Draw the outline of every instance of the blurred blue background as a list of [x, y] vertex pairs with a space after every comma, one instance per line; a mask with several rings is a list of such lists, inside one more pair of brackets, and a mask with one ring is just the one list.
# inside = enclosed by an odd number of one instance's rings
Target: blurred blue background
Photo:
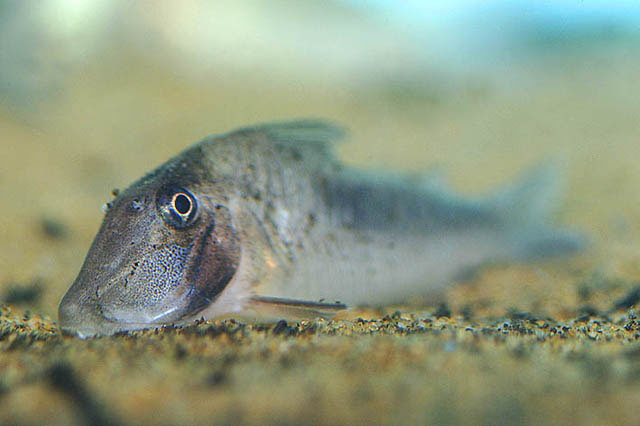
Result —
[[463, 78], [505, 83], [518, 68], [549, 54], [602, 49], [627, 43], [636, 46], [640, 20], [640, 4], [630, 1], [418, 1], [352, 0], [315, 2], [277, 1], [217, 2], [190, 0], [180, 2], [74, 1], [46, 0], [37, 3], [3, 2], [0, 11], [0, 94], [5, 105], [29, 111], [51, 96], [59, 95], [88, 64], [133, 58], [203, 85], [214, 76], [236, 79], [249, 78], [267, 84], [277, 83], [345, 85], [349, 87], [380, 84], [421, 85], [437, 82], [445, 90]]

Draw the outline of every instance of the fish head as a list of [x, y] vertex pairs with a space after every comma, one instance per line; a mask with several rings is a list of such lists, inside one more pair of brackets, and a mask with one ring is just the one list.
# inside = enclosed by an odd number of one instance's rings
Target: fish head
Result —
[[122, 193], [111, 203], [78, 276], [61, 301], [59, 308], [60, 325], [63, 331], [85, 337], [89, 337], [171, 324], [195, 315], [212, 303], [234, 276], [239, 262], [239, 241], [228, 208], [201, 185], [202, 175], [177, 173], [170, 166], [168, 171], [141, 180]]

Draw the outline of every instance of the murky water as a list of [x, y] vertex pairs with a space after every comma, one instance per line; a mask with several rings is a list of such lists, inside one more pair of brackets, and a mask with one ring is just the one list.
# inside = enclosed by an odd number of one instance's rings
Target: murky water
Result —
[[[301, 117], [324, 117], [344, 124], [352, 131], [349, 139], [338, 147], [342, 160], [368, 167], [407, 170], [443, 169], [454, 187], [472, 195], [501, 186], [527, 167], [553, 158], [566, 174], [565, 196], [557, 220], [583, 231], [592, 240], [588, 251], [577, 257], [539, 265], [494, 265], [462, 285], [455, 286], [444, 296], [458, 316], [465, 306], [473, 303], [476, 315], [499, 316], [512, 309], [550, 315], [556, 319], [574, 318], [583, 303], [605, 312], [640, 277], [640, 168], [637, 163], [640, 132], [640, 58], [634, 54], [638, 46], [632, 38], [538, 51], [495, 72], [476, 76], [425, 74], [425, 79], [373, 78], [374, 70], [364, 77], [336, 78], [314, 67], [282, 75], [270, 68], [263, 74], [258, 64], [219, 67], [209, 64], [194, 75], [175, 66], [163, 66], [156, 53], [146, 56], [126, 46], [126, 37], [121, 35], [122, 49], [111, 48], [56, 66], [56, 50], [51, 50], [53, 80], [36, 79], [29, 92], [20, 92], [5, 75], [4, 91], [0, 93], [0, 196], [3, 213], [0, 223], [0, 297], [18, 313], [27, 310], [53, 320], [60, 298], [77, 273], [102, 218], [101, 205], [110, 200], [112, 188], [122, 188], [185, 147], [211, 133], [219, 133], [253, 123]], [[296, 373], [282, 392], [291, 397], [305, 380], [336, 390], [349, 379], [345, 371], [332, 383], [313, 381], [315, 362], [325, 362], [323, 357], [298, 361], [297, 367], [309, 369], [311, 379]], [[228, 408], [234, 403], [224, 391], [195, 390], [187, 380], [183, 385], [199, 398], [227, 398]], [[130, 385], [144, 393], [145, 386], [169, 386], [173, 398], [180, 399], [177, 375], [169, 385], [153, 375], [158, 382]], [[354, 356], [377, 356], [365, 346], [377, 344], [368, 340], [351, 342]], [[382, 345], [394, 356], [412, 358], [411, 352], [386, 341]], [[89, 355], [74, 360], [81, 371], [99, 364]], [[478, 379], [472, 392], [474, 404], [481, 405], [482, 379]], [[368, 386], [398, 386], [389, 392], [403, 392], [397, 378]], [[127, 414], [153, 404], [142, 397], [137, 409], [122, 403]], [[236, 367], [256, 375], [260, 363], [254, 364]], [[445, 388], [446, 377], [439, 376], [442, 386], [430, 388], [437, 393]], [[438, 355], [441, 368], [457, 369]], [[278, 383], [278, 377], [261, 377], [262, 383]], [[320, 417], [324, 423], [340, 423], [329, 416]], [[38, 399], [40, 390], [30, 390], [29, 396]], [[283, 409], [286, 405], [278, 398], [272, 402]], [[499, 407], [521, 407], [508, 401]], [[287, 343], [266, 341], [264, 347]], [[390, 362], [394, 369], [402, 369], [402, 363]], [[241, 346], [231, 351], [236, 355], [246, 349]], [[330, 343], [319, 343], [327, 354]], [[378, 359], [372, 364], [385, 368]], [[330, 398], [326, 408], [337, 402]]]

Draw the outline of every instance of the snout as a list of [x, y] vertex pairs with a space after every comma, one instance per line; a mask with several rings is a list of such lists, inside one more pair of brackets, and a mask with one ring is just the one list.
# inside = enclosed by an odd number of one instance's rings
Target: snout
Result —
[[[163, 314], [156, 317], [149, 317], [145, 314], [145, 310], [133, 306], [108, 303], [115, 299], [109, 296], [104, 300], [99, 300], [94, 296], [95, 292], [86, 290], [94, 287], [77, 280], [67, 292], [60, 303], [58, 311], [59, 325], [62, 332], [66, 334], [75, 335], [82, 339], [104, 336], [109, 336], [121, 332], [128, 332], [152, 327], [156, 327], [173, 322], [179, 313], [176, 307], [167, 310]], [[110, 296], [108, 291], [105, 295]]]
[[68, 291], [64, 296], [59, 306], [58, 315], [60, 328], [64, 333], [75, 335], [83, 339], [93, 337], [113, 334], [119, 331], [117, 325], [106, 320], [100, 311], [97, 301], [89, 298], [84, 298], [80, 295], [72, 291]]

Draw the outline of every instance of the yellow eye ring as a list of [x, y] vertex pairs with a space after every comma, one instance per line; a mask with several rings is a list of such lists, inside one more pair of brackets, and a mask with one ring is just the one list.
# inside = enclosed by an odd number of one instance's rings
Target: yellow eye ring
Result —
[[168, 226], [180, 229], [187, 228], [197, 221], [199, 213], [198, 199], [185, 188], [178, 188], [171, 186], [159, 188], [156, 198], [156, 206], [160, 214]]
[[193, 209], [193, 203], [188, 195], [182, 192], [179, 192], [174, 194], [171, 201], [171, 205], [174, 211], [180, 215], [187, 218]]

